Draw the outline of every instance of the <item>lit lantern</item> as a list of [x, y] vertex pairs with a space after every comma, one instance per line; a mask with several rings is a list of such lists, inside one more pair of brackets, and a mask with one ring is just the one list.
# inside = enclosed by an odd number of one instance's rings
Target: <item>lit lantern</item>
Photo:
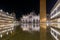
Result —
[[12, 34], [12, 31], [9, 32]]
[[2, 33], [0, 36], [2, 39]]
[[2, 12], [4, 10], [1, 9], [0, 11]]
[[8, 35], [8, 31], [6, 34]]

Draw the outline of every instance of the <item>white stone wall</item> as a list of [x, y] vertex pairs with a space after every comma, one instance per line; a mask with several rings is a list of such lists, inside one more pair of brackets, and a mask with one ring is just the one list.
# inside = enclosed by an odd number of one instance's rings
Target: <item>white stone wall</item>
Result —
[[[39, 23], [40, 23], [40, 17], [38, 15], [31, 15], [31, 14], [30, 15], [26, 15], [22, 17], [21, 20], [22, 23], [21, 23], [21, 27], [23, 30], [28, 31], [28, 30], [39, 31], [40, 28], [40, 24]], [[35, 20], [35, 24], [33, 22]], [[37, 19], [39, 22], [37, 22]], [[32, 17], [30, 18], [30, 16]], [[33, 25], [35, 25], [35, 27]], [[37, 25], [39, 26], [37, 27]], [[27, 24], [26, 21], [27, 21]], [[24, 22], [23, 21], [24, 20]], [[28, 25], [26, 26], [26, 25]], [[24, 23], [25, 22], [25, 23]], [[37, 23], [36, 22], [37, 22]], [[38, 24], [37, 24], [38, 23]], [[35, 24], [36, 24], [36, 25]]]
[[58, 20], [58, 26], [56, 27], [60, 28], [60, 18], [56, 19]]

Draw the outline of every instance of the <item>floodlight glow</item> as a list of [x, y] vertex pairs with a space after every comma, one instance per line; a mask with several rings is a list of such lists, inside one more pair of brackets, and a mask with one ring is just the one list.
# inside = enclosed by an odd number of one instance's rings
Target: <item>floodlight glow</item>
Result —
[[9, 12], [5, 13], [8, 14], [8, 13]]
[[6, 34], [8, 35], [8, 31]]
[[2, 39], [2, 33], [0, 36]]
[[12, 31], [9, 32], [12, 33]]
[[1, 9], [0, 11], [2, 12], [4, 10]]

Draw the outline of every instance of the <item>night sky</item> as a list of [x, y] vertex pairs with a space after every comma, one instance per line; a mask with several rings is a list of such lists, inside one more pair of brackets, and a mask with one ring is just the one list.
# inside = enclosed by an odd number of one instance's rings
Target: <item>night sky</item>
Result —
[[10, 0], [4, 0], [0, 1], [0, 9], [2, 9], [7, 12], [12, 13], [10, 12], [15, 12], [16, 14], [16, 18], [19, 19], [19, 17], [20, 17], [24, 14], [30, 13], [31, 11], [35, 11], [37, 15], [38, 12], [39, 14], [39, 5], [40, 7], [39, 2], [40, 4], [39, 0], [12, 0], [14, 1]]
[[50, 11], [54, 5], [57, 1], [58, 0], [46, 0], [46, 4], [47, 14], [50, 14]]

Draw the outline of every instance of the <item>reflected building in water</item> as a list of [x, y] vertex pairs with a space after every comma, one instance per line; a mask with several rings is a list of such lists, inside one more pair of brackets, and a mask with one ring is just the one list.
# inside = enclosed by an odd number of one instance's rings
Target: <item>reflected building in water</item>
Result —
[[40, 16], [35, 14], [36, 13], [32, 12], [31, 13], [27, 15], [23, 15], [21, 19], [21, 27], [23, 31], [39, 31], [40, 29]]

